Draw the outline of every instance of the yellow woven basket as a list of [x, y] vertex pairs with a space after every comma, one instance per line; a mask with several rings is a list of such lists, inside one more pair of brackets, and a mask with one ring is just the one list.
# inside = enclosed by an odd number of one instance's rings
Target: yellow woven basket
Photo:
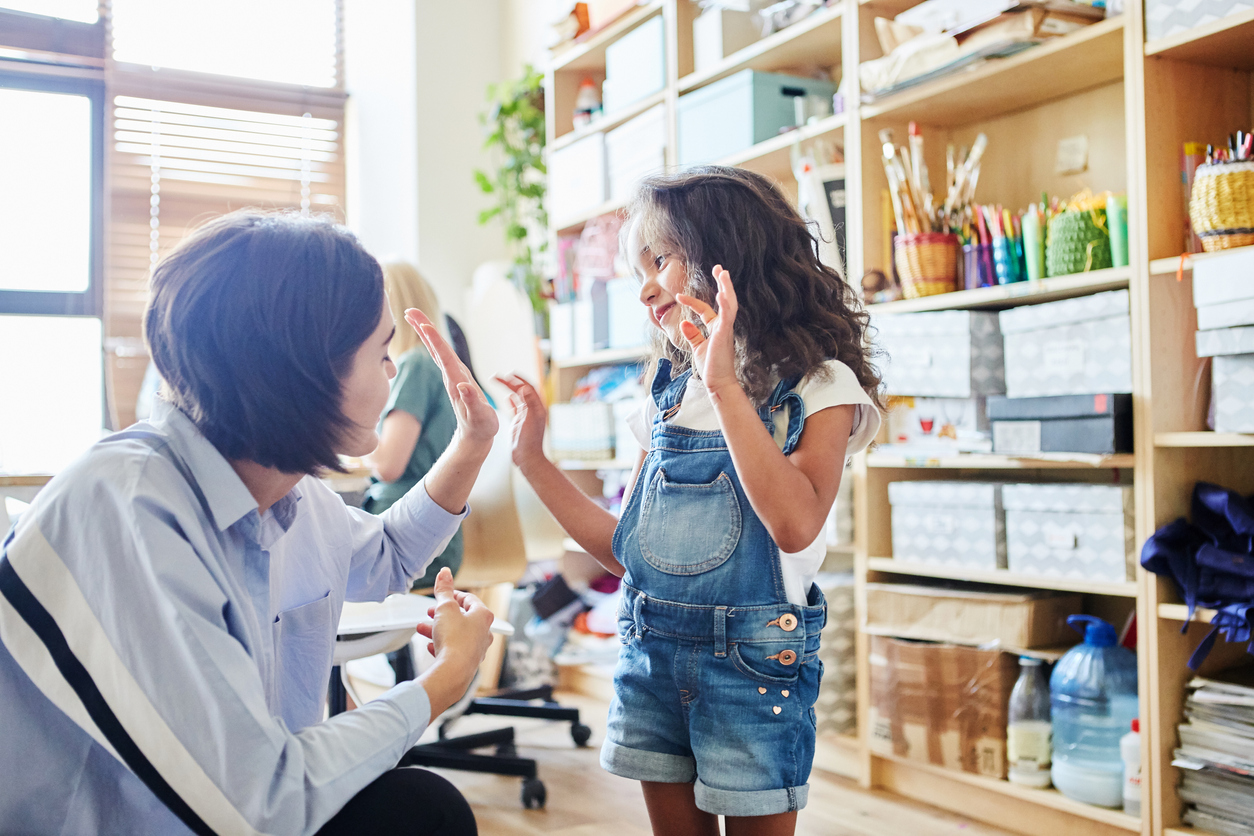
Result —
[[1189, 211], [1194, 233], [1201, 238], [1204, 250], [1208, 252], [1254, 244], [1254, 161], [1203, 164], [1197, 168], [1190, 200]]
[[959, 243], [957, 235], [945, 233], [915, 233], [897, 236], [894, 246], [896, 267], [902, 282], [904, 297], [916, 298], [950, 292], [956, 289], [956, 283]]

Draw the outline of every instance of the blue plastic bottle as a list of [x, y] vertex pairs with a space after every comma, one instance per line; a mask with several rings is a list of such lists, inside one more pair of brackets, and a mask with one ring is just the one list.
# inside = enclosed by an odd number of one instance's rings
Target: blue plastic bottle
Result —
[[1104, 807], [1121, 808], [1123, 804], [1123, 766], [1119, 741], [1138, 714], [1136, 656], [1131, 650], [1117, 646], [1116, 632], [1110, 624], [1094, 616], [1074, 615], [1067, 619], [1071, 627], [1084, 630], [1084, 642], [1070, 650], [1056, 663], [1050, 680], [1053, 733], [1053, 759], [1051, 775], [1054, 786], [1065, 795], [1079, 801]]

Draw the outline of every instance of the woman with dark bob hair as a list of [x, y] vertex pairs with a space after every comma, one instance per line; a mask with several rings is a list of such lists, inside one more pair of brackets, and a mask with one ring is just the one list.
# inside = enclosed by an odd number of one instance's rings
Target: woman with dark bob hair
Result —
[[215, 219], [188, 237], [154, 269], [144, 332], [166, 388], [150, 419], [101, 441], [47, 485], [0, 548], [0, 833], [253, 834], [369, 833], [474, 834], [474, 817], [457, 789], [431, 772], [395, 766], [432, 720], [463, 695], [489, 644], [490, 611], [474, 596], [454, 591], [447, 569], [437, 578], [434, 621], [420, 627], [436, 657], [433, 667], [356, 710], [323, 720], [336, 628], [344, 601], [375, 601], [408, 588], [459, 527], [470, 490], [498, 429], [496, 416], [464, 367], [420, 312], [406, 314], [439, 365], [458, 420], [453, 442], [425, 478], [381, 517], [348, 507], [313, 474], [340, 468], [338, 455], [364, 456], [378, 444], [375, 429], [395, 371], [387, 349], [396, 327], [386, 303], [380, 266], [348, 231], [327, 221], [244, 210]]

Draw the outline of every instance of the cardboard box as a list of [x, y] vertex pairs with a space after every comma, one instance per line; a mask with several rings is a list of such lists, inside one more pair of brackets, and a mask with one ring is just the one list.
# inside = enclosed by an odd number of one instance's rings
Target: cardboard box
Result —
[[1002, 394], [1006, 391], [1003, 364], [1003, 340], [998, 321], [998, 314], [993, 312], [945, 311], [872, 316], [871, 324], [877, 331], [877, 341], [886, 354], [879, 362], [887, 395], [969, 398], [984, 395]]
[[1129, 453], [1133, 451], [1132, 395], [1124, 393], [1100, 394], [1021, 398], [989, 397], [987, 407], [992, 428], [994, 453], [1018, 455], [1046, 452], [1069, 452], [1102, 454]]
[[1004, 339], [1006, 396], [1016, 398], [1132, 391], [1131, 362], [1131, 337], [1128, 290], [1118, 290], [1049, 303], [1014, 308], [999, 312], [1000, 329]]
[[922, 481], [889, 482], [888, 491], [891, 508], [891, 533], [894, 558], [904, 561], [991, 570], [1006, 567], [1005, 525], [1001, 499], [1001, 485], [995, 483]]
[[1016, 656], [999, 651], [951, 644], [936, 644], [873, 636], [870, 640], [870, 677], [869, 744], [871, 751], [999, 779], [1006, 777], [1006, 732], [1008, 700], [1019, 670]]
[[1068, 616], [1082, 611], [1081, 595], [1068, 593], [980, 591], [935, 585], [871, 584], [866, 585], [866, 632], [898, 637], [979, 645], [997, 642], [1006, 649], [1017, 650], [1054, 646], [1072, 642], [1076, 634], [1065, 624]]
[[1002, 493], [1006, 521], [1007, 565], [1011, 572], [1105, 582], [1123, 582], [1134, 578], [1136, 556], [1132, 488], [1114, 485], [1065, 484], [1019, 484], [1003, 486]]

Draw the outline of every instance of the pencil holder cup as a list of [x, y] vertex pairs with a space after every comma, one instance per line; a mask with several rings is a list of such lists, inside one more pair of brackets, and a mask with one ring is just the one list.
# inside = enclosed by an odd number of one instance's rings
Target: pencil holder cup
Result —
[[944, 233], [913, 233], [897, 236], [894, 245], [896, 267], [903, 284], [903, 295], [907, 298], [916, 298], [944, 293], [956, 290], [957, 263], [959, 247], [957, 235]]
[[1046, 251], [1046, 271], [1048, 276], [1059, 276], [1112, 267], [1110, 239], [1106, 224], [1106, 209], [1067, 210], [1055, 216], [1049, 221]]
[[1197, 166], [1189, 207], [1190, 218], [1195, 232], [1201, 239], [1204, 250], [1208, 252], [1254, 244], [1254, 162], [1238, 161]]

